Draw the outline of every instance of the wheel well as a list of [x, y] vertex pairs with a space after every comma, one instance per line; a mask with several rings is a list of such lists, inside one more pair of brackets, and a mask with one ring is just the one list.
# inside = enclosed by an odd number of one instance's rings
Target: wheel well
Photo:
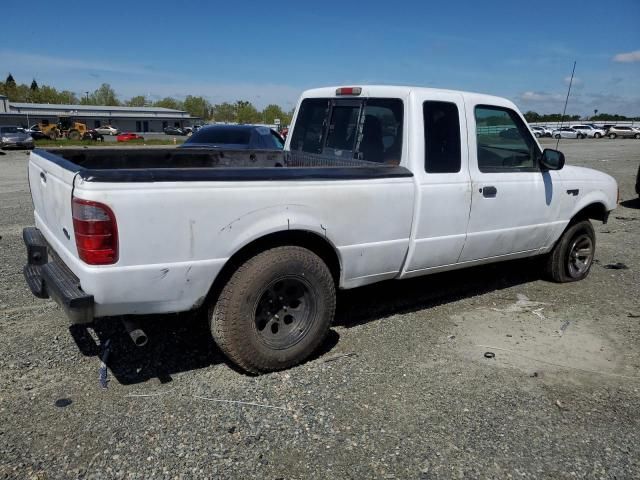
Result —
[[597, 202], [599, 203], [593, 203], [585, 207], [576, 214], [572, 219], [571, 223], [575, 223], [582, 220], [587, 219], [592, 219], [602, 221], [603, 223], [607, 223], [609, 213], [606, 208], [604, 204]]
[[214, 281], [206, 298], [205, 305], [210, 304], [215, 299], [234, 272], [248, 259], [268, 249], [283, 246], [297, 246], [306, 248], [316, 254], [325, 262], [329, 269], [337, 286], [339, 282], [341, 268], [337, 253], [333, 246], [324, 238], [316, 233], [300, 230], [287, 230], [266, 235], [255, 240], [246, 245], [232, 255]]

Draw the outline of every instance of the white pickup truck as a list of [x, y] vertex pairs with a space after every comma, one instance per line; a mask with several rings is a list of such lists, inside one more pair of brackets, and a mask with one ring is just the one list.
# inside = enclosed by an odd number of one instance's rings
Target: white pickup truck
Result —
[[[584, 168], [564, 166], [564, 155], [554, 150], [542, 150], [515, 105], [508, 100], [480, 94], [414, 87], [364, 86], [306, 90], [299, 101], [284, 151], [228, 151], [216, 149], [65, 149], [32, 151], [28, 169], [36, 225], [24, 230], [28, 259], [24, 274], [35, 296], [56, 298], [74, 322], [89, 322], [98, 317], [123, 317], [130, 323], [136, 316], [208, 308], [212, 336], [229, 359], [247, 371], [259, 373], [289, 367], [303, 361], [322, 342], [333, 320], [336, 288], [348, 289], [385, 280], [408, 278], [485, 263], [538, 255], [544, 259], [549, 277], [559, 283], [584, 279], [594, 259], [595, 235], [590, 219], [605, 221], [617, 202], [617, 184], [610, 175]], [[138, 329], [134, 341], [145, 342]]]

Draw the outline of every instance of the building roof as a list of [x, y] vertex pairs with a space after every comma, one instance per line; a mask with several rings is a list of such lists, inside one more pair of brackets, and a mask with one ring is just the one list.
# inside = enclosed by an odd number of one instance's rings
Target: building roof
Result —
[[18, 109], [56, 110], [72, 110], [83, 113], [87, 111], [93, 112], [98, 111], [126, 113], [149, 113], [172, 114], [183, 114], [188, 112], [180, 110], [171, 109], [160, 107], [137, 107], [115, 106], [76, 105], [68, 104], [51, 104], [33, 103], [9, 102], [11, 108]]

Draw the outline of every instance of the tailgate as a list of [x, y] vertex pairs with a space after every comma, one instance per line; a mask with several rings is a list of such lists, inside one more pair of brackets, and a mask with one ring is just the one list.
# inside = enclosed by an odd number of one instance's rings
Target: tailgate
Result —
[[29, 181], [34, 207], [34, 214], [36, 226], [40, 229], [49, 243], [58, 248], [63, 247], [73, 255], [77, 257], [72, 218], [71, 204], [74, 178], [78, 169], [75, 165], [49, 152], [33, 151], [30, 155], [28, 170]]

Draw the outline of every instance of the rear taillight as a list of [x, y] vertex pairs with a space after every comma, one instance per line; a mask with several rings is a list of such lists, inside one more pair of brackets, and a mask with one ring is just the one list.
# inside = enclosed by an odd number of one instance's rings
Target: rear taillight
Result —
[[116, 220], [112, 210], [106, 205], [96, 202], [79, 199], [74, 197], [72, 201], [72, 213], [76, 244], [80, 259], [91, 265], [103, 265], [116, 263], [118, 259], [118, 236]]

